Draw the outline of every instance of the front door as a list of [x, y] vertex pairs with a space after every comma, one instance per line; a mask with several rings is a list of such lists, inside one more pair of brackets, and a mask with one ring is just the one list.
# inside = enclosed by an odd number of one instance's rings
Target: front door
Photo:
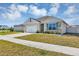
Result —
[[44, 24], [41, 24], [41, 32], [44, 32]]

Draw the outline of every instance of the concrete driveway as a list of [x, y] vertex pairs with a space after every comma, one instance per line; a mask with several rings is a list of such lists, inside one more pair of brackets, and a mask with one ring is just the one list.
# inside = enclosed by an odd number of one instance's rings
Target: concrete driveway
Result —
[[52, 44], [44, 43], [31, 41], [21, 39], [13, 38], [15, 37], [27, 35], [34, 34], [36, 33], [19, 33], [21, 34], [16, 34], [8, 35], [0, 36], [0, 39], [12, 42], [19, 44], [25, 45], [28, 46], [37, 48], [49, 51], [53, 51], [63, 53], [68, 55], [72, 55], [79, 56], [79, 48], [76, 48], [64, 46]]
[[5, 35], [3, 36], [15, 37], [23, 36], [32, 34], [36, 34], [34, 33], [19, 33], [17, 34], [13, 34]]

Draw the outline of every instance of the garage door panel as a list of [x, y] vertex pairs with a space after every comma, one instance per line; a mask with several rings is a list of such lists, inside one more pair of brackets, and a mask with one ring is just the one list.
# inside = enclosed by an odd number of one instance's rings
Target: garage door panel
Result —
[[33, 33], [37, 32], [37, 26], [35, 25], [34, 25], [27, 26], [27, 30], [26, 28], [27, 32]]

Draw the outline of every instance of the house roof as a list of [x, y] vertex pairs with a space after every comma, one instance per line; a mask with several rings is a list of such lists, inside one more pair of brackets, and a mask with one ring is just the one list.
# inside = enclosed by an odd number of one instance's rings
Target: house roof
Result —
[[29, 18], [32, 19], [38, 22], [42, 22], [41, 21], [33, 18]]
[[23, 26], [25, 25], [21, 24], [19, 25], [14, 25], [14, 27]]
[[56, 17], [52, 16], [44, 16], [40, 18], [37, 19], [40, 21], [42, 21], [46, 19], [55, 18], [56, 20]]
[[67, 25], [70, 25], [67, 23], [63, 20], [61, 21]]
[[31, 22], [33, 20], [37, 22], [41, 22], [39, 20], [32, 18], [30, 18], [24, 22], [24, 24], [28, 22]]
[[59, 18], [52, 16], [44, 16], [36, 19], [32, 18], [29, 18], [25, 23], [28, 21], [34, 20], [38, 22], [41, 22], [47, 19], [49, 19], [53, 18], [58, 19], [67, 25], [68, 25], [65, 21]]
[[71, 25], [71, 27], [79, 27], [79, 25]]
[[41, 21], [52, 18], [58, 19], [67, 25], [70, 25], [68, 24], [63, 20], [59, 18], [52, 16], [45, 16], [37, 19], [40, 21]]

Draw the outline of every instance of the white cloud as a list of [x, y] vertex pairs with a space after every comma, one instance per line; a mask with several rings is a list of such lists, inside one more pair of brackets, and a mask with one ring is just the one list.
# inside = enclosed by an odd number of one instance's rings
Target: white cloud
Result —
[[70, 25], [78, 25], [79, 23], [79, 17], [75, 18], [77, 17], [74, 18], [74, 17], [70, 18], [64, 18], [65, 21]]
[[18, 11], [14, 11], [16, 12], [6, 13], [2, 14], [2, 15], [5, 19], [14, 20], [15, 20], [21, 17], [21, 15]]
[[28, 8], [27, 6], [23, 5], [18, 5], [17, 7], [19, 11], [23, 12], [27, 12]]
[[26, 5], [19, 5], [13, 4], [9, 7], [12, 11], [16, 11], [16, 10], [20, 12], [27, 12], [28, 8]]
[[22, 17], [21, 16], [20, 12], [16, 11], [12, 13], [7, 13], [7, 15], [8, 19], [15, 20], [18, 18]]
[[65, 18], [64, 17], [65, 21], [66, 21], [70, 24], [72, 25], [77, 24], [79, 23], [79, 13], [78, 15], [79, 11], [75, 6], [76, 5], [71, 5], [73, 6], [68, 6], [68, 8], [64, 11], [63, 15]]
[[43, 8], [39, 9], [37, 6], [31, 5], [30, 6], [30, 13], [33, 15], [38, 17], [39, 15], [39, 17], [42, 16], [46, 16], [47, 14], [47, 10]]
[[69, 6], [67, 10], [65, 12], [64, 10], [64, 15], [66, 15], [70, 16], [78, 12], [78, 11], [75, 6]]
[[6, 14], [1, 14], [1, 15], [5, 20], [7, 18]]
[[16, 20], [21, 17], [21, 12], [19, 11], [18, 10], [15, 4], [10, 5], [9, 7], [5, 8], [5, 13], [3, 13], [1, 14], [3, 18], [10, 20]]
[[1, 7], [0, 8], [2, 10], [6, 9], [7, 8]]
[[17, 8], [16, 4], [11, 4], [8, 8], [12, 10], [13, 11], [17, 10]]
[[57, 4], [51, 4], [52, 7], [49, 9], [48, 15], [56, 15], [58, 12], [60, 6], [57, 2]]
[[6, 8], [2, 8], [6, 10], [6, 12], [1, 14], [3, 18], [11, 20], [16, 20], [22, 16], [21, 12], [22, 12], [26, 13], [28, 9], [28, 7], [24, 5], [20, 5], [12, 4], [8, 7]]
[[[16, 20], [22, 16], [22, 13], [20, 12], [22, 12], [26, 13], [28, 10], [29, 14], [34, 16], [35, 17], [39, 17], [48, 15], [47, 14], [47, 10], [44, 8], [38, 8], [38, 6], [32, 5], [31, 4], [28, 8], [26, 5], [12, 4], [10, 6], [6, 7], [6, 12], [1, 14], [3, 18], [11, 20]], [[30, 11], [31, 12], [29, 12], [29, 11]]]

